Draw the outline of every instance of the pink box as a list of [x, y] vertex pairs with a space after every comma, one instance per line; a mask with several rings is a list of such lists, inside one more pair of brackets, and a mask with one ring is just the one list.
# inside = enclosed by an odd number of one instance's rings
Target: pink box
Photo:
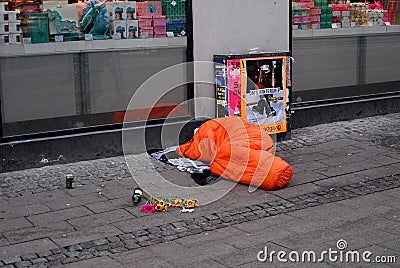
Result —
[[310, 21], [310, 17], [308, 16], [303, 16], [305, 17], [301, 17], [301, 22], [306, 23]]
[[319, 8], [310, 8], [309, 11], [309, 15], [320, 15], [321, 13], [321, 9]]
[[154, 30], [154, 28], [152, 27], [140, 27], [140, 38], [153, 38]]
[[138, 2], [136, 3], [137, 13], [139, 16], [144, 15], [157, 15], [161, 16], [162, 14], [162, 3], [159, 1], [148, 1], [146, 2]]
[[154, 27], [154, 33], [157, 34], [165, 34], [166, 36], [166, 27]]
[[314, 16], [310, 16], [310, 21], [313, 22], [320, 22], [320, 15], [312, 15]]
[[163, 26], [161, 27], [166, 27], [166, 20], [154, 20], [153, 22], [153, 26], [155, 27], [159, 27]]
[[316, 22], [312, 22], [310, 25], [311, 29], [320, 29], [320, 23]]

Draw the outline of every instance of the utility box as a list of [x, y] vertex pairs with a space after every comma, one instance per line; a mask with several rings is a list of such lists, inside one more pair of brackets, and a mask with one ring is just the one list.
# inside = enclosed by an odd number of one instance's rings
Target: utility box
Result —
[[244, 55], [214, 55], [214, 74], [217, 117], [230, 116], [239, 116], [249, 123], [260, 126], [270, 134], [286, 133], [289, 129], [288, 124], [288, 119], [290, 116], [290, 95], [292, 83], [291, 82], [291, 56], [290, 52], [278, 52], [276, 53], [246, 54]]

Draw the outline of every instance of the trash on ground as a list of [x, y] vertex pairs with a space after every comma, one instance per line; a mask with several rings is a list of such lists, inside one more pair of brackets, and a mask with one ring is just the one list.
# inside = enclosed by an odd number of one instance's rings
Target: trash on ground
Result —
[[139, 204], [141, 200], [143, 195], [143, 191], [139, 188], [135, 188], [134, 191], [133, 195], [132, 196], [132, 201], [134, 205]]
[[66, 177], [66, 188], [68, 189], [72, 189], [73, 187], [74, 178], [73, 174], [67, 174]]
[[180, 212], [185, 213], [190, 213], [194, 211], [193, 207], [192, 209], [188, 209], [183, 207], [180, 211]]

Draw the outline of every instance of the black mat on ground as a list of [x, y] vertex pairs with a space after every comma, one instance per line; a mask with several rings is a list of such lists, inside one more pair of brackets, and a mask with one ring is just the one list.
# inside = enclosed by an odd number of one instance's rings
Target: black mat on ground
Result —
[[165, 149], [153, 149], [146, 152], [155, 159], [167, 164], [175, 166], [178, 170], [189, 173], [191, 174], [191, 178], [198, 184], [202, 186], [212, 184], [219, 180], [220, 177], [213, 175], [210, 170], [208, 163], [196, 160], [192, 160], [181, 156], [176, 153], [177, 146], [173, 146]]

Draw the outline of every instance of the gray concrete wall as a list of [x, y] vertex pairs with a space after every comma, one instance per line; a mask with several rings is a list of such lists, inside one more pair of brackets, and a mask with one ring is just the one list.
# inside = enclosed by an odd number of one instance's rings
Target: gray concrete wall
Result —
[[[193, 28], [194, 50], [194, 60], [212, 62], [214, 54], [238, 54], [247, 53], [249, 49], [257, 47], [263, 52], [278, 51], [289, 51], [289, 1], [265, 0], [248, 0], [244, 1], [232, 0], [193, 0]], [[195, 111], [197, 117], [205, 116], [210, 117], [215, 117], [214, 103], [209, 101], [197, 101], [195, 105]], [[213, 81], [213, 69], [203, 65], [195, 67], [195, 81]], [[195, 97], [205, 97], [214, 98], [215, 94], [213, 84], [198, 83], [195, 87]]]

